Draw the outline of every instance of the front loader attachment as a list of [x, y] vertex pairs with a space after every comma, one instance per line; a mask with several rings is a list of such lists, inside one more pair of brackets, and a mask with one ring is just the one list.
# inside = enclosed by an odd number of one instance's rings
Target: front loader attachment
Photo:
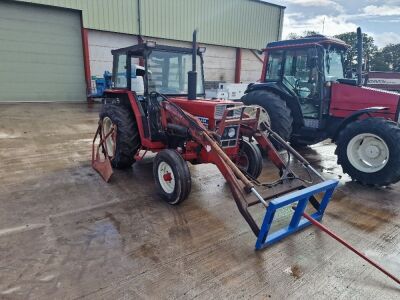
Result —
[[[242, 106], [226, 109], [218, 131], [223, 132], [224, 124], [240, 124], [242, 134], [250, 139], [255, 139], [264, 150], [269, 160], [278, 168], [281, 175], [280, 179], [272, 183], [261, 183], [241, 171], [233, 162], [223, 150], [212, 134], [207, 131], [194, 117], [185, 112], [180, 112], [175, 116], [176, 109], [168, 102], [164, 104], [166, 109], [177, 122], [183, 119], [178, 117], [183, 113], [186, 118], [190, 118], [193, 125], [186, 124], [193, 138], [211, 153], [212, 161], [218, 168], [225, 178], [230, 187], [234, 199], [240, 212], [254, 233], [257, 237], [256, 248], [257, 250], [274, 243], [291, 234], [311, 224], [311, 223], [301, 218], [309, 202], [315, 211], [312, 217], [320, 221], [339, 181], [331, 180], [327, 181], [295, 150], [270, 129], [269, 124], [264, 124], [263, 133], [258, 128], [258, 122], [259, 110], [253, 119], [244, 113], [246, 107]], [[280, 143], [287, 152], [298, 160], [307, 171], [311, 178], [312, 172], [320, 183], [314, 184], [311, 180], [307, 181], [297, 176], [283, 160], [272, 144], [270, 138]], [[270, 234], [271, 225], [277, 210], [290, 205], [295, 205], [296, 209], [288, 226]], [[261, 227], [257, 223], [256, 219], [251, 214], [249, 208], [260, 203], [267, 209]], [[231, 110], [239, 110], [240, 114], [230, 114]], [[323, 193], [322, 201], [317, 199], [317, 194]], [[235, 116], [239, 117], [228, 117], [229, 114]]]
[[[316, 211], [310, 216], [315, 220], [320, 221], [338, 183], [336, 180], [329, 180], [280, 197], [269, 202], [257, 239], [255, 249], [259, 250], [278, 241], [291, 234], [307, 226], [311, 225], [311, 222], [302, 217], [302, 216], [309, 202]], [[294, 212], [288, 226], [270, 233], [271, 226], [275, 215], [278, 210], [289, 206], [293, 207]], [[320, 202], [313, 196], [319, 193], [323, 193], [322, 199]]]
[[[317, 220], [321, 220], [328, 204], [338, 183], [337, 179], [325, 181], [319, 173], [309, 165], [310, 164], [285, 142], [288, 151], [302, 162], [304, 167], [316, 174], [320, 183], [312, 185], [299, 177], [286, 167], [282, 160], [274, 161], [275, 165], [281, 167], [282, 176], [281, 179], [273, 183], [261, 183], [256, 180], [249, 178], [239, 170], [219, 146], [217, 142], [204, 131], [202, 137], [204, 138], [203, 143], [208, 144], [214, 154], [214, 162], [226, 179], [230, 187], [234, 199], [240, 212], [254, 233], [257, 237], [256, 250], [261, 249], [276, 242], [293, 233], [311, 224], [311, 223], [301, 217], [309, 202], [315, 211], [311, 216]], [[274, 232], [270, 234], [271, 225], [277, 210], [292, 205], [297, 206], [288, 226]], [[273, 160], [281, 158], [264, 133], [257, 132], [255, 136], [260, 145], [267, 145], [266, 152], [269, 158]], [[248, 208], [261, 203], [267, 209], [260, 228]], [[322, 200], [318, 200], [316, 196], [323, 193]]]

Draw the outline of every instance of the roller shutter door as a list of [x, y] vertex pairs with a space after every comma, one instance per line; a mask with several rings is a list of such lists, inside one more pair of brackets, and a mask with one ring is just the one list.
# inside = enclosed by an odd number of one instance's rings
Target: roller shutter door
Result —
[[0, 102], [38, 101], [84, 101], [86, 97], [86, 88], [84, 72], [80, 13], [75, 11], [6, 1], [0, 3]]

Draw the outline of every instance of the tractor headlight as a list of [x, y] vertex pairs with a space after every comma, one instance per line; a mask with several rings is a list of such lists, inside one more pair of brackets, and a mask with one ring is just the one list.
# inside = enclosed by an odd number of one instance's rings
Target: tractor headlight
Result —
[[236, 129], [233, 127], [232, 127], [228, 129], [228, 133], [227, 134], [229, 138], [234, 138], [236, 135]]
[[220, 139], [221, 143], [221, 145], [223, 148], [228, 147], [232, 147], [236, 146], [239, 132], [239, 125], [235, 125], [231, 126], [224, 128], [223, 134], [222, 134]]

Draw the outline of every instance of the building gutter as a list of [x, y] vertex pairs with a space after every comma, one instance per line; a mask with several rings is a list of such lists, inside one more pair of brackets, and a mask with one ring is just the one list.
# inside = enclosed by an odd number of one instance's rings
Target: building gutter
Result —
[[138, 11], [138, 15], [137, 19], [138, 23], [138, 35], [140, 39], [142, 38], [141, 25], [141, 0], [137, 0]]

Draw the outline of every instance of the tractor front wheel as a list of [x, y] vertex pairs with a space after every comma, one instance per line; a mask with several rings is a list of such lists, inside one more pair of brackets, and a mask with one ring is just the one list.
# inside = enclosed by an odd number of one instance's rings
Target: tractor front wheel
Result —
[[236, 161], [236, 164], [243, 172], [248, 174], [252, 177], [256, 179], [261, 174], [262, 168], [262, 155], [260, 150], [258, 146], [246, 140], [240, 140], [239, 151]]
[[116, 137], [111, 135], [107, 138], [106, 142], [108, 154], [111, 160], [111, 163], [114, 168], [121, 169], [129, 168], [135, 161], [134, 157], [141, 144], [137, 124], [132, 112], [131, 112], [126, 108], [120, 105], [112, 104], [104, 104], [104, 105], [100, 114], [100, 120], [102, 124], [104, 135], [107, 135], [112, 129], [114, 124], [116, 125], [117, 131]]
[[400, 181], [400, 127], [394, 122], [381, 118], [368, 118], [356, 121], [346, 126], [340, 134], [337, 143], [336, 153], [338, 157], [338, 162], [342, 167], [344, 172], [348, 174], [355, 180], [367, 185], [386, 186]]
[[156, 156], [153, 163], [153, 174], [155, 179], [155, 183], [163, 199], [170, 204], [175, 205], [180, 203], [186, 199], [190, 192], [191, 188], [191, 177], [187, 162], [174, 150], [170, 149], [166, 149], [159, 152]]

